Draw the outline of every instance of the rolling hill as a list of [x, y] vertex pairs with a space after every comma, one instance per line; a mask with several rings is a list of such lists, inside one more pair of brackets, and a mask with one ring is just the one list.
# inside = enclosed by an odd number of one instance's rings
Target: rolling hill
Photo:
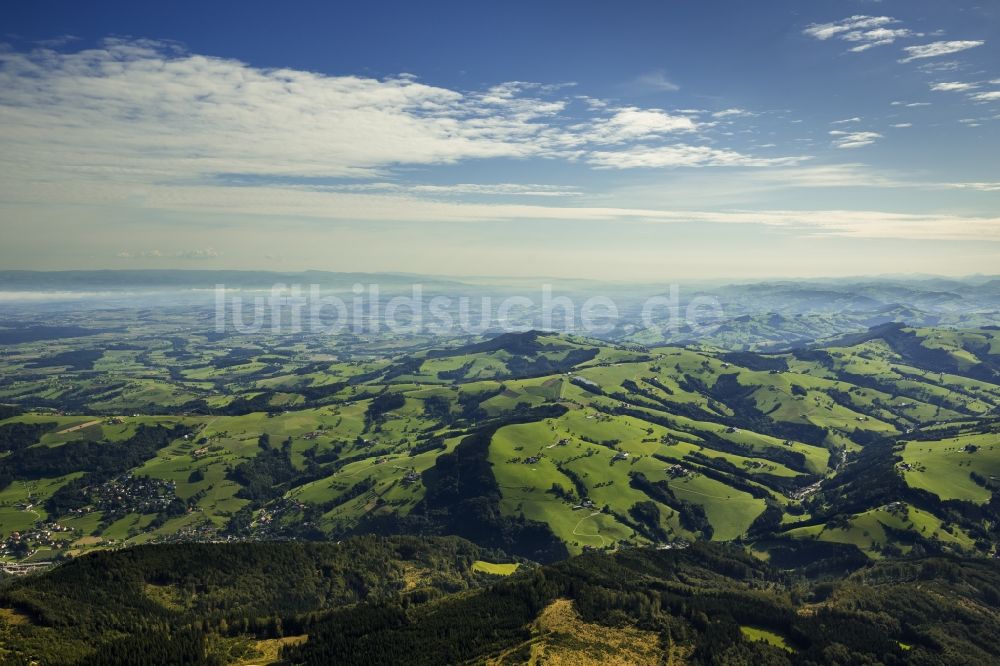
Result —
[[[167, 341], [166, 345], [144, 338], [107, 345], [100, 336], [82, 337], [100, 353], [84, 368], [67, 365], [60, 345], [25, 346], [4, 361], [29, 377], [11, 385], [28, 410], [1, 421], [0, 528], [8, 561], [37, 562], [121, 544], [287, 538], [324, 539], [363, 533], [457, 534], [487, 546], [542, 562], [590, 549], [709, 540], [750, 542], [761, 557], [785, 558], [800, 545], [839, 563], [912, 553], [995, 553], [999, 344], [996, 329], [930, 329], [890, 324], [775, 355], [694, 347], [624, 345], [533, 331], [400, 352], [370, 349], [366, 359], [339, 361], [335, 348], [323, 359], [305, 343], [219, 341]], [[68, 397], [44, 397], [55, 376], [69, 391], [76, 414], [41, 407]], [[144, 406], [120, 385], [155, 391]], [[179, 360], [161, 380], [137, 378], [155, 374], [167, 358]]]

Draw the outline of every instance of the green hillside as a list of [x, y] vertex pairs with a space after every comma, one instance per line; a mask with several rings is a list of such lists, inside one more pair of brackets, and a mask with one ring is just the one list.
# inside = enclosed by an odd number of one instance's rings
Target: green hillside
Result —
[[[703, 347], [643, 347], [531, 332], [392, 353], [370, 344], [363, 360], [343, 361], [334, 346], [323, 360], [306, 343], [258, 340], [241, 347], [229, 339], [220, 355], [208, 339], [170, 340], [169, 348], [137, 333], [128, 363], [104, 353], [76, 375], [60, 347], [47, 342], [46, 360], [25, 360], [41, 348], [27, 342], [2, 360], [16, 376], [20, 367], [53, 367], [84, 401], [74, 413], [43, 409], [51, 391], [29, 393], [42, 379], [8, 382], [6, 400], [21, 396], [21, 412], [0, 422], [0, 532], [6, 562], [43, 562], [110, 546], [168, 542], [281, 538], [338, 538], [360, 532], [453, 533], [542, 562], [587, 549], [706, 540], [754, 542], [761, 557], [800, 541], [851, 545], [866, 557], [915, 552], [993, 553], [996, 546], [996, 419], [1000, 396], [997, 330], [912, 329], [888, 325], [782, 355], [724, 351]], [[190, 388], [204, 395], [173, 407], [159, 399], [146, 410], [133, 406], [124, 376], [155, 373], [160, 356], [184, 359], [162, 377], [172, 396]]]

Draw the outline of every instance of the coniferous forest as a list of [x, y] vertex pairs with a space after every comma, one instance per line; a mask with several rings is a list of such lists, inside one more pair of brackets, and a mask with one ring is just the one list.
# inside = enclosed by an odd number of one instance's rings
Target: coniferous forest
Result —
[[841, 575], [812, 580], [776, 569], [731, 546], [697, 543], [686, 549], [637, 548], [611, 553], [591, 552], [545, 567], [524, 562], [506, 576], [478, 571], [475, 563], [499, 556], [459, 538], [367, 537], [332, 544], [298, 543], [195, 544], [151, 546], [88, 555], [43, 575], [7, 582], [1, 590], [3, 663], [132, 664], [209, 664], [252, 663], [268, 651], [275, 662], [293, 664], [369, 664], [516, 663], [578, 653], [596, 664], [604, 656], [633, 655], [640, 664], [674, 659], [693, 664], [986, 664], [996, 662], [995, 641], [1000, 629], [1000, 567], [993, 561], [943, 557], [880, 561]]

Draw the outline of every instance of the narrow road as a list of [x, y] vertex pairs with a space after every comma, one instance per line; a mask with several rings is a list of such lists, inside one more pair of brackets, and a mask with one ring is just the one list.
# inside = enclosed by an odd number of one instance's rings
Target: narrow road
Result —
[[582, 523], [587, 520], [601, 514], [601, 511], [596, 511], [581, 519], [577, 524], [571, 534], [578, 536], [593, 537], [601, 538], [602, 546], [606, 545], [607, 541], [605, 537], [599, 533], [599, 527], [597, 533], [591, 534], [577, 532]]
[[67, 434], [101, 423], [100, 419], [87, 422], [70, 427], [57, 432], [56, 434]]

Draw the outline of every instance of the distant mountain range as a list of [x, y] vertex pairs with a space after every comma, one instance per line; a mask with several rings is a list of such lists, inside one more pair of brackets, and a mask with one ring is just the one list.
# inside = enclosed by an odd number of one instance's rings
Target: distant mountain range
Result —
[[[643, 305], [652, 297], [671, 296], [665, 285], [613, 283], [579, 280], [461, 278], [384, 273], [221, 271], [187, 270], [39, 271], [0, 271], [0, 310], [31, 308], [33, 303], [45, 303], [47, 311], [58, 310], [60, 302], [82, 308], [193, 305], [212, 306], [216, 284], [235, 290], [268, 291], [274, 284], [298, 285], [306, 291], [312, 283], [347, 296], [355, 285], [378, 285], [380, 299], [409, 294], [413, 285], [419, 284], [426, 299], [446, 295], [456, 302], [464, 296], [476, 305], [488, 297], [495, 304], [510, 296], [531, 298], [532, 305], [519, 311], [518, 325], [543, 329], [542, 286], [548, 284], [554, 296], [571, 298], [577, 311], [590, 296], [605, 296], [614, 302], [619, 313], [609, 328], [593, 335], [607, 340], [645, 344], [701, 344], [727, 349], [777, 351], [892, 322], [918, 326], [976, 327], [1000, 323], [1000, 279], [984, 275], [961, 279], [937, 277], [787, 280], [726, 284], [693, 283], [679, 285], [677, 306], [683, 311], [692, 301], [707, 300], [718, 305], [718, 313], [692, 327], [688, 322], [675, 327], [647, 326], [642, 316]], [[505, 322], [493, 319], [489, 330], [500, 333]], [[562, 327], [560, 315], [556, 314], [555, 323]]]

